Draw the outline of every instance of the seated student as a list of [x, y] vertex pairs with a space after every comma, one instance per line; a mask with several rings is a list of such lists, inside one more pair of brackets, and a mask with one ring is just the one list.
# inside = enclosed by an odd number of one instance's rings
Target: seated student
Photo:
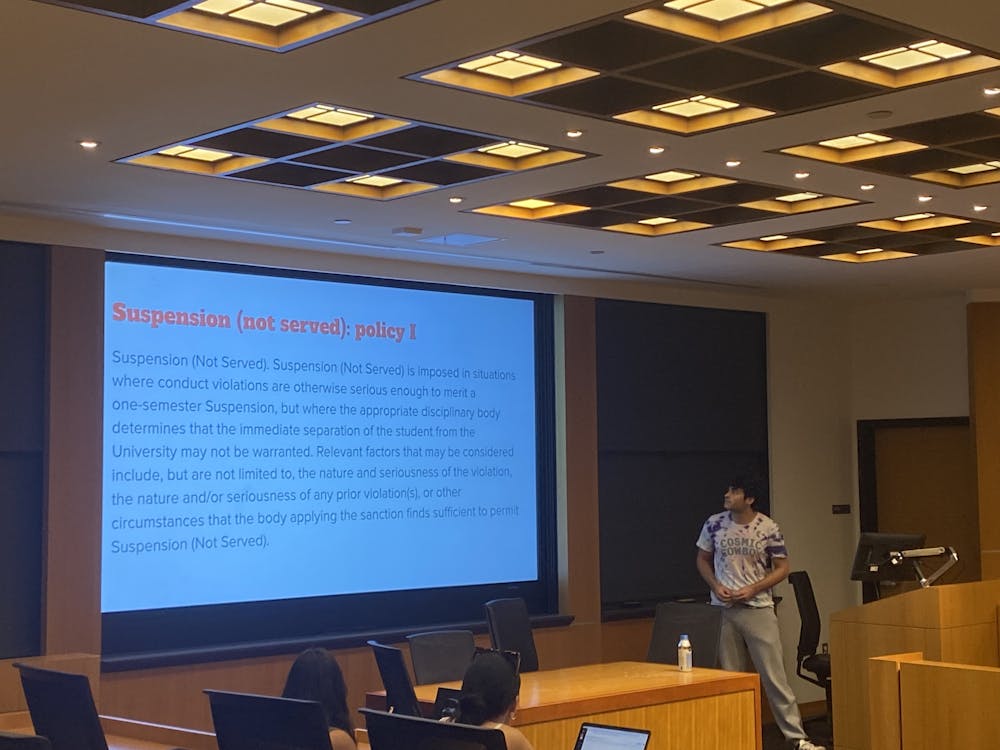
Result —
[[322, 705], [330, 728], [330, 739], [333, 750], [357, 750], [353, 735], [353, 728], [347, 706], [347, 693], [345, 681], [339, 666], [334, 657], [326, 649], [312, 648], [301, 653], [291, 665], [281, 697], [305, 700], [317, 701]]
[[508, 750], [534, 750], [522, 732], [508, 724], [515, 715], [520, 684], [520, 679], [507, 659], [496, 653], [485, 653], [476, 657], [466, 671], [463, 681], [457, 721], [461, 723], [502, 730], [506, 740]]

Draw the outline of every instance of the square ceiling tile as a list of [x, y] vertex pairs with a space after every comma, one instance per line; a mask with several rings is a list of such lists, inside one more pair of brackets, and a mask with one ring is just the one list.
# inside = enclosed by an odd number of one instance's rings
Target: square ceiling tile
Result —
[[398, 166], [415, 161], [413, 156], [350, 145], [345, 145], [332, 148], [310, 154], [295, 160], [304, 163], [346, 170], [352, 172], [367, 173]]
[[546, 199], [561, 203], [580, 205], [591, 207], [600, 207], [628, 203], [632, 201], [647, 199], [649, 194], [640, 191], [636, 191], [604, 185], [592, 186], [594, 187], [585, 188], [548, 195]]
[[684, 215], [684, 220], [709, 224], [714, 226], [754, 221], [769, 218], [775, 218], [778, 214], [772, 212], [736, 206], [714, 208], [707, 210], [689, 213]]
[[236, 153], [273, 158], [280, 158], [328, 146], [330, 142], [250, 127], [240, 129], [194, 141], [191, 145]]
[[878, 131], [893, 138], [911, 141], [930, 146], [942, 145], [991, 137], [1000, 135], [1000, 118], [975, 112], [894, 127]]
[[601, 71], [612, 71], [695, 49], [699, 45], [693, 40], [622, 21], [610, 21], [596, 25], [562, 34], [525, 46], [518, 46], [519, 50], [546, 58]]
[[677, 58], [634, 69], [628, 72], [629, 77], [641, 78], [656, 83], [695, 93], [704, 93], [778, 75], [792, 73], [794, 69], [785, 64], [723, 48], [703, 50]]
[[438, 185], [449, 185], [497, 176], [503, 172], [486, 168], [445, 161], [431, 161], [396, 169], [381, 174], [414, 182], [423, 182]]
[[1000, 160], [1000, 128], [998, 128], [998, 135], [994, 137], [954, 145], [951, 149], [979, 157], [987, 161]]
[[940, 170], [969, 163], [969, 158], [948, 150], [934, 149], [924, 149], [917, 151], [881, 157], [862, 161], [855, 163], [860, 167], [895, 175], [908, 176], [926, 172]]
[[298, 187], [306, 187], [343, 178], [349, 174], [340, 171], [301, 166], [289, 163], [273, 163], [233, 173], [228, 176], [239, 179]]
[[746, 86], [739, 87], [720, 92], [721, 96], [781, 113], [822, 106], [873, 95], [885, 91], [878, 87], [828, 74], [810, 71], [793, 74]]
[[858, 57], [862, 55], [915, 42], [923, 38], [919, 32], [881, 24], [837, 13], [831, 13], [797, 24], [737, 41], [736, 46], [785, 60], [811, 66], [818, 66]]
[[750, 183], [734, 183], [686, 193], [686, 197], [713, 203], [732, 204], [746, 203], [753, 201], [773, 199], [778, 196], [796, 192], [792, 189], [780, 188]]
[[548, 218], [543, 221], [596, 229], [635, 221], [636, 217], [633, 214], [597, 209]]
[[704, 210], [712, 205], [698, 201], [672, 196], [664, 196], [640, 201], [633, 202], [627, 205], [629, 211], [649, 217], [661, 216], [668, 217], [699, 210]]
[[362, 141], [361, 145], [431, 157], [436, 157], [469, 150], [494, 143], [500, 140], [486, 136], [421, 125], [398, 130]]
[[580, 112], [604, 116], [609, 116], [670, 101], [684, 96], [682, 92], [646, 84], [608, 76], [597, 78], [543, 92], [527, 98], [526, 100]]

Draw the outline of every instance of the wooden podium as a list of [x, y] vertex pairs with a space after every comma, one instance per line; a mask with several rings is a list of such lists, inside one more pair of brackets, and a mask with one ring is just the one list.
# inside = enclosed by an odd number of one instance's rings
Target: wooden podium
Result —
[[837, 612], [831, 616], [830, 637], [835, 742], [837, 750], [870, 750], [869, 711], [869, 657], [906, 652], [921, 652], [926, 660], [995, 667], [999, 666], [997, 607], [1000, 602], [1000, 579], [987, 581], [931, 587], [912, 591]]

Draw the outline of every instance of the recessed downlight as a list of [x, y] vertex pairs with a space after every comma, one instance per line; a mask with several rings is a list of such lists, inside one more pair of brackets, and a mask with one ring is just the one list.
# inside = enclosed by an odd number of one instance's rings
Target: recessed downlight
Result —
[[583, 135], [583, 131], [579, 129], [570, 129], [565, 132], [566, 136], [570, 138], [578, 138]]
[[875, 189], [876, 185], [872, 183], [868, 183], [860, 185], [860, 189], [863, 191], [870, 191]]
[[352, 219], [342, 218], [338, 218], [333, 220], [334, 225], [348, 225], [352, 223]]
[[973, 211], [978, 212], [983, 212], [987, 210], [988, 210], [989, 206], [982, 204], [977, 204], [973, 206]]
[[78, 145], [82, 148], [86, 150], [93, 150], [98, 148], [100, 144], [98, 141], [85, 139], [78, 141]]
[[928, 195], [924, 194], [926, 195], [919, 195], [917, 198], [918, 201], [922, 203], [931, 202], [929, 201], [933, 200], [933, 196]]
[[742, 162], [739, 160], [732, 159], [725, 162], [726, 167], [733, 168], [740, 166]]
[[454, 204], [458, 204], [462, 203], [464, 199], [462, 197], [458, 196], [452, 196], [448, 199], [450, 203]]
[[798, 171], [794, 173], [795, 179], [807, 179], [811, 174], [807, 171]]
[[995, 96], [1000, 95], [1000, 87], [987, 87], [983, 89], [983, 94], [987, 96]]
[[648, 150], [650, 154], [654, 155], [658, 155], [664, 153], [665, 149], [663, 146], [653, 145], [655, 146], [650, 146]]

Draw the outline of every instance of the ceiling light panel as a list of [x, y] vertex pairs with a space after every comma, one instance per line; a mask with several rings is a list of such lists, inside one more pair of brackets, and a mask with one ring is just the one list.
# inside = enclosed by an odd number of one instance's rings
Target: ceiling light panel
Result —
[[76, 8], [85, 11], [167, 28], [223, 41], [237, 43], [278, 52], [284, 52], [357, 26], [370, 24], [427, 4], [433, 0], [387, 0], [377, 3], [349, 3], [360, 10], [338, 10], [330, 3], [313, 0], [147, 0], [39, 0], [46, 3]]
[[185, 143], [155, 149], [119, 160], [124, 163], [190, 173], [380, 200], [390, 200], [440, 188], [448, 188], [515, 172], [536, 169], [590, 156], [586, 153], [559, 149], [552, 146], [397, 119], [330, 103], [312, 103], [275, 115], [188, 139]]
[[787, 189], [672, 168], [662, 172], [617, 180], [600, 185], [584, 186], [557, 193], [532, 196], [510, 202], [472, 209], [477, 213], [546, 222], [578, 228], [616, 232], [651, 238], [764, 219], [772, 219], [784, 214], [807, 213], [859, 202], [852, 199], [803, 192], [787, 194]]
[[[481, 53], [407, 76], [417, 80], [509, 98], [579, 116], [599, 118], [687, 136], [775, 116], [808, 111], [876, 96], [895, 89], [1000, 66], [1000, 62], [970, 47], [931, 37], [927, 32], [802, 0], [669, 0], [615, 17], [606, 17]], [[829, 139], [821, 148], [846, 152], [891, 142], [871, 133], [857, 133]], [[887, 40], [867, 50], [862, 40]]]
[[780, 148], [780, 153], [836, 164], [849, 165], [897, 177], [915, 179], [956, 188], [963, 188], [1000, 183], [1000, 153], [994, 145], [1000, 141], [1000, 121], [988, 111], [977, 110], [926, 121], [913, 122], [885, 129], [879, 132], [847, 135], [807, 144]]
[[1000, 246], [1000, 224], [927, 213], [905, 215], [856, 224], [846, 224], [805, 230], [778, 235], [720, 243], [726, 247], [855, 263], [866, 263], [963, 251], [973, 251]]

